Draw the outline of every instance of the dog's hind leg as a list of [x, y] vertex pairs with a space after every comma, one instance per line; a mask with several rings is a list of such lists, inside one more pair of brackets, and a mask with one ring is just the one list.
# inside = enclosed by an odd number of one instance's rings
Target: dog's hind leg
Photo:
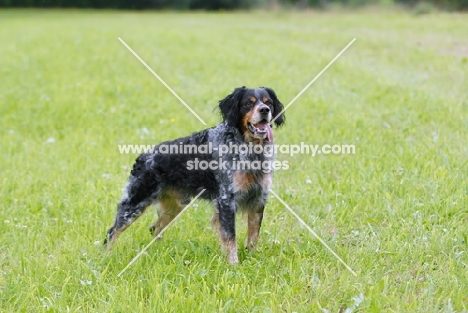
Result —
[[129, 201], [123, 200], [118, 204], [118, 211], [115, 220], [114, 226], [108, 230], [106, 239], [104, 240], [104, 244], [106, 249], [110, 249], [113, 244], [119, 235], [138, 218], [151, 203], [143, 202], [136, 205], [132, 205]]
[[107, 237], [104, 241], [104, 245], [106, 249], [109, 249], [115, 241], [120, 233], [121, 233], [129, 226], [143, 213], [146, 208], [159, 198], [160, 194], [160, 189], [159, 182], [156, 175], [150, 171], [140, 172], [135, 171], [135, 168], [125, 189], [124, 195], [118, 206], [118, 211], [115, 220], [114, 226], [109, 229], [107, 233]]
[[184, 207], [190, 203], [190, 199], [181, 197], [174, 195], [164, 193], [159, 200], [158, 213], [158, 217], [154, 224], [150, 227], [150, 231], [155, 237], [182, 211]]

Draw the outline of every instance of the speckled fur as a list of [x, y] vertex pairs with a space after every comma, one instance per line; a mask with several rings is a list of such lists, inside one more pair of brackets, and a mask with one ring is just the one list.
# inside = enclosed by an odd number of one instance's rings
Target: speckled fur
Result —
[[[283, 107], [272, 89], [264, 88], [250, 89], [243, 87], [237, 89], [218, 103], [224, 121], [216, 126], [185, 137], [157, 145], [153, 151], [140, 155], [136, 160], [122, 198], [119, 204], [114, 226], [108, 230], [105, 246], [109, 248], [120, 233], [139, 217], [149, 205], [160, 202], [159, 211], [159, 220], [150, 228], [154, 235], [158, 235], [159, 231], [172, 220], [188, 202], [204, 188], [205, 192], [199, 197], [209, 201], [215, 206], [215, 213], [212, 220], [214, 225], [217, 225], [220, 241], [228, 255], [228, 263], [238, 263], [235, 226], [235, 213], [240, 210], [247, 213], [249, 222], [247, 248], [254, 249], [256, 243], [271, 182], [272, 173], [265, 173], [261, 170], [246, 170], [242, 173], [249, 176], [249, 181], [238, 189], [234, 183], [234, 174], [240, 171], [231, 167], [233, 160], [240, 161], [267, 160], [263, 154], [245, 154], [233, 153], [220, 156], [216, 149], [210, 154], [164, 154], [156, 153], [162, 144], [184, 144], [207, 145], [210, 141], [214, 147], [231, 143], [241, 145], [247, 141], [262, 145], [273, 143], [254, 138], [243, 123], [243, 117], [255, 110], [268, 106], [269, 110], [267, 121], [269, 121], [281, 111]], [[186, 163], [196, 158], [208, 161], [223, 159], [226, 163], [227, 169], [209, 170], [188, 170]], [[282, 114], [274, 121], [278, 127], [285, 121]], [[268, 104], [263, 102], [268, 98]]]

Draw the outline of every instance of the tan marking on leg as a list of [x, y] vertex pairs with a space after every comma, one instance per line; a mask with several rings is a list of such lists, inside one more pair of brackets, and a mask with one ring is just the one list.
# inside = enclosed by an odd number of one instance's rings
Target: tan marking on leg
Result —
[[[228, 263], [233, 264], [235, 264], [239, 262], [237, 252], [237, 243], [235, 239], [234, 240], [229, 238], [228, 237], [221, 229], [222, 228], [218, 228], [218, 232], [219, 240], [223, 253], [227, 254], [227, 259]], [[215, 212], [215, 216], [216, 214], [218, 219], [219, 217], [219, 212], [217, 215]]]
[[171, 194], [164, 194], [159, 201], [158, 212], [158, 218], [152, 226], [154, 229], [153, 235], [156, 236], [163, 230], [165, 226], [171, 222], [181, 211], [184, 207], [181, 204], [179, 199], [175, 197]]
[[219, 216], [219, 212], [216, 208], [215, 211], [211, 219], [211, 224], [213, 229], [219, 234], [220, 230]]
[[235, 240], [227, 240], [222, 242], [223, 249], [227, 254], [227, 259], [228, 263], [235, 265], [236, 264], [240, 261], [238, 259], [237, 248], [237, 244]]
[[227, 254], [227, 260], [230, 264], [234, 264], [238, 263], [237, 248], [237, 244], [235, 240], [230, 240], [226, 238], [225, 234], [221, 231], [219, 219], [219, 210], [216, 208], [211, 220], [211, 224], [213, 229], [215, 229], [218, 235], [222, 251]]
[[246, 247], [250, 250], [254, 250], [256, 247], [258, 241], [260, 228], [263, 216], [263, 213], [259, 213], [249, 212], [248, 215], [248, 235]]

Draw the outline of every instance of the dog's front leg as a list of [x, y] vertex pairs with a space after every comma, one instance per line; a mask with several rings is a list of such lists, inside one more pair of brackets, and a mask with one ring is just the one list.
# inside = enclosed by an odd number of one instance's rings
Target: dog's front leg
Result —
[[227, 260], [230, 264], [234, 264], [238, 263], [237, 246], [236, 240], [235, 223], [236, 206], [233, 194], [229, 195], [223, 193], [218, 200], [219, 220], [219, 231], [220, 241], [224, 249], [227, 254]]
[[248, 212], [248, 219], [247, 217], [248, 225], [248, 235], [246, 247], [249, 250], [255, 250], [259, 236], [259, 233], [263, 218], [264, 205], [263, 207], [263, 205], [257, 210], [253, 210], [250, 212]]

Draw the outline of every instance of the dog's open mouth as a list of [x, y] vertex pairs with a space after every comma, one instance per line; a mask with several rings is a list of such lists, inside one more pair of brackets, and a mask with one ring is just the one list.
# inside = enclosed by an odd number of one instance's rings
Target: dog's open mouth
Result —
[[256, 124], [254, 124], [248, 123], [248, 128], [251, 133], [257, 138], [261, 139], [265, 139], [269, 142], [273, 142], [273, 135], [271, 127], [267, 121], [266, 120], [262, 120], [262, 121]]

